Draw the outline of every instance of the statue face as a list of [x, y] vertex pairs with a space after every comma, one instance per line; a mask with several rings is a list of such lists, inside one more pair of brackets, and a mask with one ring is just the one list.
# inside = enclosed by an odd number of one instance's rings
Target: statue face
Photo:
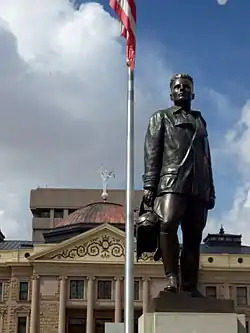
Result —
[[187, 79], [185, 78], [181, 78], [176, 80], [175, 80], [173, 84], [172, 83], [170, 98], [175, 102], [192, 102], [190, 101], [194, 99], [193, 89], [193, 86], [191, 82]]

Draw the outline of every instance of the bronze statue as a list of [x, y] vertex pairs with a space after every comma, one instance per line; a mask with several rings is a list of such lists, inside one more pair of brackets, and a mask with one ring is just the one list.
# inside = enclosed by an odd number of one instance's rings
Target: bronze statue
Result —
[[[200, 249], [200, 245], [202, 238], [202, 233], [206, 223], [207, 211], [215, 207], [215, 194], [208, 137], [206, 123], [200, 112], [191, 109], [191, 101], [195, 98], [193, 78], [186, 74], [177, 74], [170, 79], [170, 97], [174, 105], [169, 108], [157, 111], [151, 116], [145, 138], [144, 155], [144, 192], [143, 201], [148, 207], [152, 207], [153, 214], [158, 218], [158, 247], [155, 253], [155, 260], [162, 258], [167, 281], [166, 290], [172, 292], [177, 292], [179, 288], [194, 297], [202, 297], [197, 289]], [[181, 281], [180, 286], [178, 281], [179, 271], [179, 256], [180, 252], [177, 231], [180, 224], [182, 230], [183, 238], [182, 252], [180, 258], [180, 265]], [[145, 252], [146, 243], [140, 251]]]

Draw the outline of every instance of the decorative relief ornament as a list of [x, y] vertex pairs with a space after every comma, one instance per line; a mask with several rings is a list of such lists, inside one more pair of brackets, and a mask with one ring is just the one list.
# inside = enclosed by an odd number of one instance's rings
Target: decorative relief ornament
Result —
[[69, 259], [82, 258], [87, 256], [94, 257], [100, 256], [102, 258], [108, 258], [113, 257], [120, 258], [125, 256], [124, 245], [122, 241], [114, 237], [110, 236], [106, 234], [100, 237], [96, 237], [85, 243], [80, 245], [77, 245], [70, 249], [66, 249], [59, 253], [51, 257], [51, 259]]
[[141, 257], [142, 260], [145, 261], [154, 261], [154, 257], [153, 253], [148, 253], [144, 252]]

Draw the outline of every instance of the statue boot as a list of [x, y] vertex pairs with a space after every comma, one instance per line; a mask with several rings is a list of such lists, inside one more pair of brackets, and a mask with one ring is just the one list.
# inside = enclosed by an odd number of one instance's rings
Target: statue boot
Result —
[[185, 251], [185, 247], [182, 252], [180, 260], [181, 278], [181, 289], [182, 291], [190, 293], [190, 296], [195, 297], [204, 297], [200, 292], [197, 287], [198, 280], [199, 264], [199, 251], [192, 252], [190, 248], [188, 251]]
[[166, 276], [166, 280], [167, 284], [165, 288], [166, 291], [173, 292], [173, 293], [177, 292], [178, 288], [178, 271], [179, 249], [179, 244], [177, 235], [171, 233], [161, 232], [160, 233], [160, 246], [163, 263]]

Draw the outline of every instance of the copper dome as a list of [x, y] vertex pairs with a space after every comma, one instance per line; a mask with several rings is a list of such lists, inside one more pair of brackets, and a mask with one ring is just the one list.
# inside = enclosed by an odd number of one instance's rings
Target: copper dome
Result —
[[80, 209], [72, 213], [66, 217], [56, 222], [55, 227], [61, 227], [69, 225], [73, 225], [83, 223], [125, 223], [125, 213], [124, 206], [115, 203], [107, 202], [96, 202], [87, 205]]

